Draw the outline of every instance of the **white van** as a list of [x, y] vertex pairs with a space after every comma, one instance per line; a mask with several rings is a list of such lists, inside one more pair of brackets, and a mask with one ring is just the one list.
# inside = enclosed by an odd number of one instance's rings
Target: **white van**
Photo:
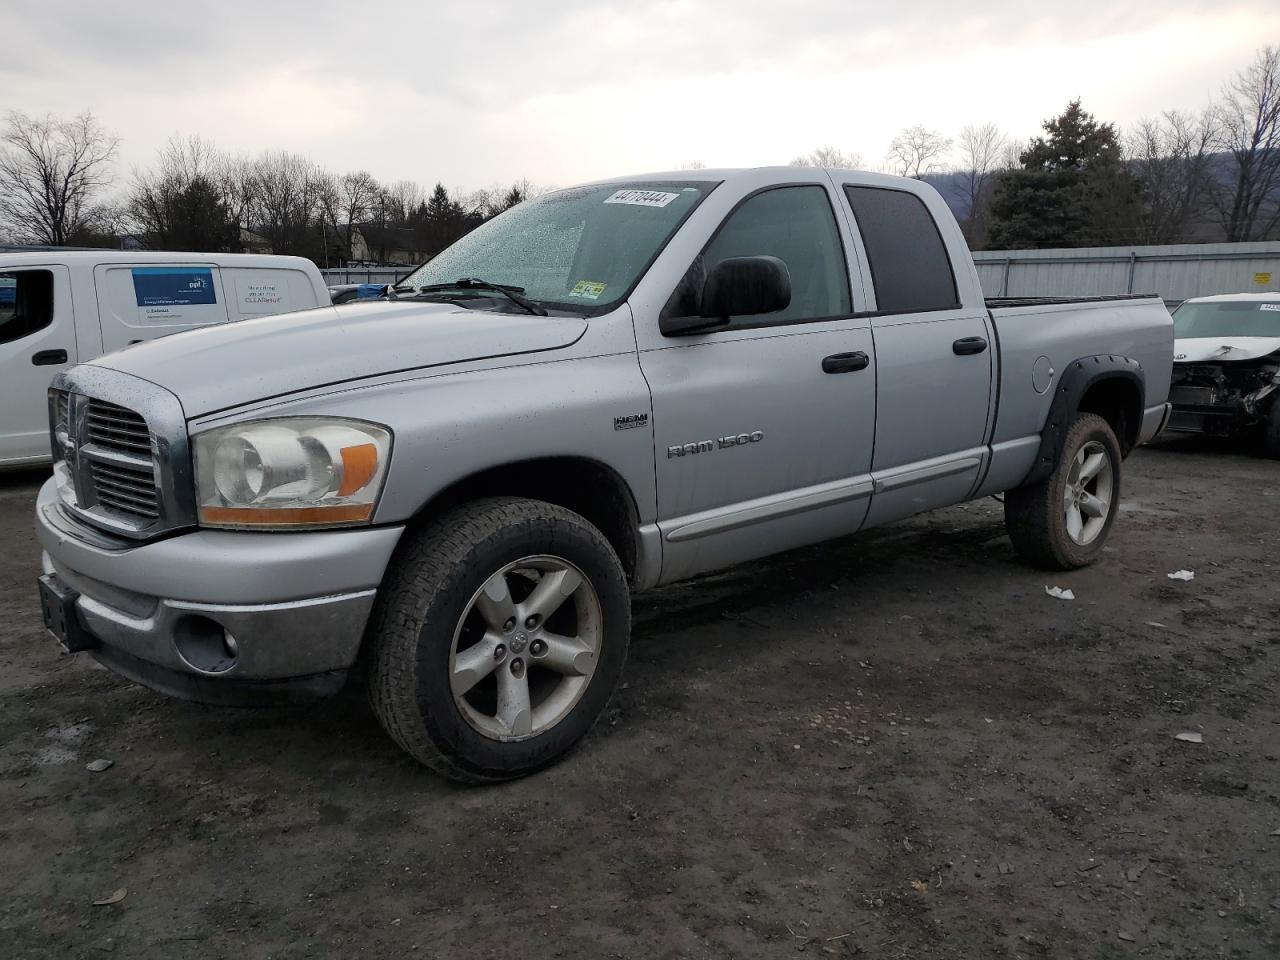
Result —
[[70, 366], [138, 342], [202, 326], [330, 304], [330, 297], [318, 268], [305, 258], [265, 255], [209, 254], [99, 250], [77, 251], [0, 252], [0, 468], [49, 461], [47, 390], [54, 375]]

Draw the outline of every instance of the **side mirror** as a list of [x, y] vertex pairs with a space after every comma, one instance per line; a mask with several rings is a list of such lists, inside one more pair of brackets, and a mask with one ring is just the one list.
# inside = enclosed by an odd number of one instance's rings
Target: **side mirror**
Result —
[[731, 317], [763, 314], [785, 309], [791, 302], [791, 287], [789, 273], [785, 263], [776, 257], [762, 255], [726, 259], [717, 264], [708, 274], [704, 282], [697, 316], [663, 318], [660, 325], [662, 332], [667, 335], [691, 334], [727, 326]]

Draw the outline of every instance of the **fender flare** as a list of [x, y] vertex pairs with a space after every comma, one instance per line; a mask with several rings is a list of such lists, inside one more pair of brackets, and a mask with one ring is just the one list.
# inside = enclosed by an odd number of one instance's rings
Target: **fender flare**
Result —
[[1035, 464], [1021, 485], [1033, 484], [1048, 477], [1057, 465], [1065, 435], [1079, 410], [1081, 401], [1091, 387], [1106, 380], [1121, 380], [1131, 382], [1138, 392], [1140, 417], [1145, 403], [1145, 385], [1141, 363], [1123, 355], [1105, 354], [1079, 358], [1068, 364], [1059, 379], [1046, 421], [1041, 433], [1041, 441]]

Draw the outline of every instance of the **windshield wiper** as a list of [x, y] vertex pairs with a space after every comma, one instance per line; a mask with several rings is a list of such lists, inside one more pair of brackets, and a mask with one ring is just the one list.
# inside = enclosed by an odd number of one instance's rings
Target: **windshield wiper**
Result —
[[486, 281], [479, 278], [461, 278], [452, 282], [429, 284], [416, 289], [417, 295], [436, 293], [452, 289], [491, 290], [500, 293], [531, 314], [541, 316], [549, 316], [547, 311], [522, 295], [526, 288], [517, 286], [501, 284]]

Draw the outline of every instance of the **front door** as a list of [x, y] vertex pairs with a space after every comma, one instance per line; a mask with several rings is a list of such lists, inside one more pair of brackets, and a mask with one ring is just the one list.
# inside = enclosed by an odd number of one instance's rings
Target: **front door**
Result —
[[0, 464], [12, 465], [49, 459], [50, 453], [48, 414], [48, 390], [53, 376], [77, 362], [77, 349], [68, 270], [64, 265], [11, 268], [0, 272]]
[[[834, 214], [830, 183], [800, 182], [747, 195], [722, 221], [690, 271], [697, 278], [728, 257], [767, 255], [779, 257], [788, 267], [793, 291], [789, 307], [771, 314], [733, 318], [728, 327], [696, 335], [664, 337], [658, 333], [658, 317], [636, 317], [641, 364], [652, 393], [659, 526], [663, 537], [663, 580], [671, 580], [855, 530], [863, 521], [871, 491], [869, 475], [874, 434], [876, 372], [869, 320], [853, 316], [843, 230]], [[678, 291], [667, 308], [679, 309]]]

